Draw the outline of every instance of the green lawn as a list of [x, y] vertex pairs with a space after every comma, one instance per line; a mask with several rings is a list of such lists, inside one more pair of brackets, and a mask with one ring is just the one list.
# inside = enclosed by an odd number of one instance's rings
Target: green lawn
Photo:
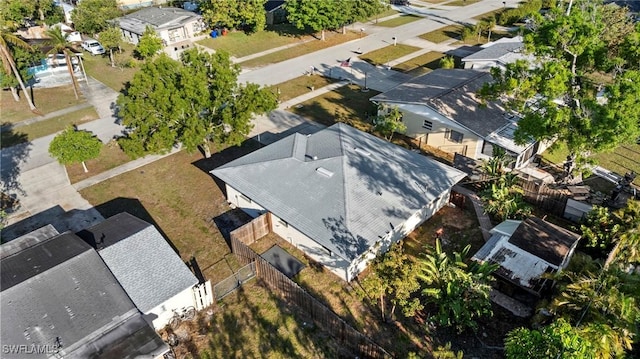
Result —
[[0, 146], [2, 148], [8, 147], [52, 134], [63, 130], [68, 126], [72, 124], [80, 124], [100, 118], [93, 107], [89, 107], [46, 120], [23, 126], [7, 131], [2, 131], [2, 139]]
[[[621, 145], [612, 151], [596, 154], [592, 156], [597, 162], [597, 165], [614, 172], [621, 176], [630, 171], [640, 173], [640, 144], [628, 144], [626, 145]], [[547, 161], [555, 164], [561, 167], [565, 161], [569, 152], [565, 144], [559, 144], [556, 149], [545, 151], [542, 155], [543, 159]], [[633, 184], [640, 185], [640, 177], [637, 177]]]
[[359, 87], [355, 85], [350, 85], [342, 87], [309, 100], [298, 105], [289, 110], [295, 113], [301, 115], [320, 123], [329, 126], [337, 122], [344, 122], [354, 127], [364, 131], [368, 131], [372, 129], [372, 124], [365, 120], [366, 116], [374, 114], [376, 110], [374, 104], [369, 101], [370, 98], [380, 93], [373, 90], [366, 92], [361, 92]]
[[269, 88], [273, 93], [277, 94], [279, 93], [278, 99], [281, 101], [286, 101], [309, 92], [313, 88], [318, 89], [334, 82], [335, 81], [326, 77], [318, 75], [308, 76], [304, 75], [276, 85], [270, 86]]
[[325, 41], [318, 40], [314, 40], [302, 43], [296, 46], [281, 50], [256, 58], [240, 63], [243, 68], [253, 68], [263, 66], [268, 64], [280, 62], [294, 58], [343, 43], [360, 37], [359, 32], [349, 31], [345, 34], [335, 32], [325, 31]]
[[[38, 111], [42, 114], [46, 114], [86, 102], [86, 99], [82, 96], [78, 99], [75, 98], [73, 88], [71, 84], [52, 88], [44, 88], [29, 90]], [[16, 102], [9, 91], [2, 90], [0, 94], [0, 107], [1, 121], [3, 124], [20, 122], [29, 119], [38, 117], [38, 114], [32, 113], [22, 93], [20, 101]]]
[[286, 45], [298, 43], [313, 39], [310, 35], [301, 36], [301, 33], [290, 25], [275, 25], [263, 31], [252, 34], [247, 34], [241, 31], [234, 31], [229, 33], [225, 36], [220, 36], [216, 38], [208, 38], [197, 42], [200, 44], [215, 50], [223, 50], [238, 58]]
[[503, 8], [499, 8], [501, 9], [494, 10], [477, 16], [473, 17], [473, 19], [480, 20], [488, 20], [492, 18], [497, 18], [499, 14], [500, 14], [506, 10]]
[[386, 27], [396, 27], [422, 19], [423, 18], [418, 16], [412, 15], [401, 15], [401, 16], [381, 22], [378, 23], [377, 26]]
[[418, 56], [407, 61], [396, 65], [393, 68], [394, 70], [408, 73], [414, 76], [417, 76], [425, 74], [440, 67], [440, 60], [446, 56], [444, 53], [432, 51], [419, 56]]
[[392, 45], [358, 56], [363, 60], [368, 62], [374, 65], [383, 65], [388, 63], [388, 62], [420, 50], [420, 48], [403, 44], [399, 44], [395, 46]]
[[473, 4], [482, 1], [480, 0], [455, 0], [442, 5], [453, 6], [465, 6]]
[[95, 175], [106, 171], [121, 165], [131, 160], [120, 148], [116, 141], [112, 141], [103, 145], [99, 157], [85, 162], [85, 163], [90, 172], [85, 173], [81, 164], [78, 163], [66, 165], [66, 169], [71, 183], [75, 183]]
[[135, 46], [126, 42], [122, 47], [122, 53], [114, 51], [114, 60], [116, 67], [111, 67], [111, 65], [108, 54], [100, 56], [91, 56], [85, 52], [83, 58], [84, 66], [88, 75], [96, 79], [116, 91], [120, 92], [126, 82], [131, 80], [138, 70], [138, 66], [142, 63], [134, 58], [133, 53]]
[[369, 22], [375, 25], [379, 24], [379, 19], [380, 19], [394, 15], [401, 13], [391, 8], [389, 8], [387, 9], [381, 13], [373, 16], [368, 19]]
[[460, 38], [460, 31], [463, 26], [457, 25], [449, 25], [434, 31], [420, 35], [418, 36], [422, 39], [436, 43], [440, 43], [452, 39], [456, 39], [456, 40]]

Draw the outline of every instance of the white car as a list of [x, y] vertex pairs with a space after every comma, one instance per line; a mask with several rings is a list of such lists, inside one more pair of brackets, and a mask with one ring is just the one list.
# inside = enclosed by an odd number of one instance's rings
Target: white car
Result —
[[81, 47], [92, 55], [100, 55], [105, 53], [105, 50], [102, 46], [97, 40], [91, 39], [87, 39], [82, 42]]

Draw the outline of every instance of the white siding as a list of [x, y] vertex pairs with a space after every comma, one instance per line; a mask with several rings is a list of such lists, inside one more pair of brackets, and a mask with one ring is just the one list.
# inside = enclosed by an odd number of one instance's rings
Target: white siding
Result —
[[152, 309], [144, 314], [145, 320], [152, 325], [154, 329], [158, 330], [166, 326], [173, 315], [173, 310], [177, 310], [180, 314], [185, 307], [195, 306], [192, 287], [190, 287], [179, 293], [162, 304]]
[[449, 202], [450, 190], [446, 190], [436, 200], [428, 204], [416, 212], [410, 217], [400, 226], [398, 226], [384, 238], [379, 241], [368, 251], [353, 261], [349, 266], [347, 271], [348, 275], [347, 282], [353, 279], [369, 265], [367, 264], [378, 255], [384, 253], [389, 249], [390, 245], [399, 241], [405, 237], [423, 223], [430, 218], [445, 205]]
[[342, 279], [347, 280], [346, 270], [349, 264], [349, 262], [333, 253], [315, 241], [305, 235], [293, 227], [276, 216], [272, 213], [271, 215], [273, 232], [277, 234], [291, 244], [305, 253], [314, 260], [324, 266]]
[[255, 218], [267, 211], [264, 208], [254, 202], [249, 198], [245, 196], [238, 191], [226, 184], [227, 200], [229, 203], [241, 209], [252, 217]]

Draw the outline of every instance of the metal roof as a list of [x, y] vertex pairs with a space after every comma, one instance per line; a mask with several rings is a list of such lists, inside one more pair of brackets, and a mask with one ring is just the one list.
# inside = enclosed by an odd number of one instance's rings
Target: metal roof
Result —
[[[488, 72], [466, 69], [438, 69], [426, 74], [412, 79], [372, 98], [371, 101], [378, 102], [383, 102], [411, 105], [415, 106], [411, 111], [416, 113], [427, 112], [431, 109], [472, 131], [483, 137], [503, 128], [512, 121], [506, 116], [506, 110], [498, 101], [481, 101], [477, 93], [484, 84], [492, 81], [492, 76]], [[421, 111], [420, 107], [425, 107]]]
[[424, 156], [395, 145], [341, 123], [308, 136], [295, 134], [215, 169], [211, 173], [258, 204], [337, 255], [350, 261], [367, 250], [388, 232], [408, 219], [412, 214], [440, 196], [465, 176], [463, 172]]
[[198, 283], [198, 280], [157, 229], [152, 225], [128, 213], [124, 212], [109, 218], [97, 225], [83, 231], [82, 235], [85, 239], [93, 237], [97, 243], [98, 253], [140, 311], [146, 313], [174, 296]]
[[121, 28], [128, 31], [141, 35], [147, 26], [151, 26], [156, 30], [177, 28], [181, 27], [190, 22], [199, 20], [203, 17], [191, 11], [178, 8], [168, 7], [147, 7], [126, 15], [115, 19]]
[[[75, 235], [67, 232], [38, 243], [6, 257], [0, 262], [2, 283], [0, 327], [1, 339], [4, 344], [25, 345], [49, 345], [51, 350], [57, 341], [62, 344], [62, 353], [65, 358], [92, 357], [102, 353], [106, 346], [120, 346], [120, 342], [111, 342], [102, 335], [120, 326], [123, 321], [136, 315], [138, 311], [99, 256], [92, 248]], [[137, 347], [132, 354], [129, 349], [118, 351], [117, 357], [126, 358], [136, 356]], [[46, 358], [53, 355], [26, 353], [18, 358]], [[119, 337], [114, 339], [123, 340], [128, 338]], [[148, 339], [158, 336], [153, 333]]]
[[524, 47], [521, 35], [514, 38], [505, 38], [483, 45], [483, 49], [462, 59], [463, 62], [472, 61], [497, 61], [507, 55], [516, 53], [522, 55], [522, 59], [526, 57], [522, 53], [523, 47]]

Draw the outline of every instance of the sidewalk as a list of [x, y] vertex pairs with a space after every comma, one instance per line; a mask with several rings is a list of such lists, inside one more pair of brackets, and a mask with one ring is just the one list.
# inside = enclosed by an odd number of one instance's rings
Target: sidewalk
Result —
[[48, 113], [42, 116], [34, 117], [29, 119], [14, 123], [6, 124], [2, 125], [2, 129], [11, 127], [9, 128], [15, 129], [24, 126], [43, 121], [60, 116], [73, 112], [86, 108], [90, 107], [93, 105], [87, 101], [83, 103], [69, 107], [59, 110]]

